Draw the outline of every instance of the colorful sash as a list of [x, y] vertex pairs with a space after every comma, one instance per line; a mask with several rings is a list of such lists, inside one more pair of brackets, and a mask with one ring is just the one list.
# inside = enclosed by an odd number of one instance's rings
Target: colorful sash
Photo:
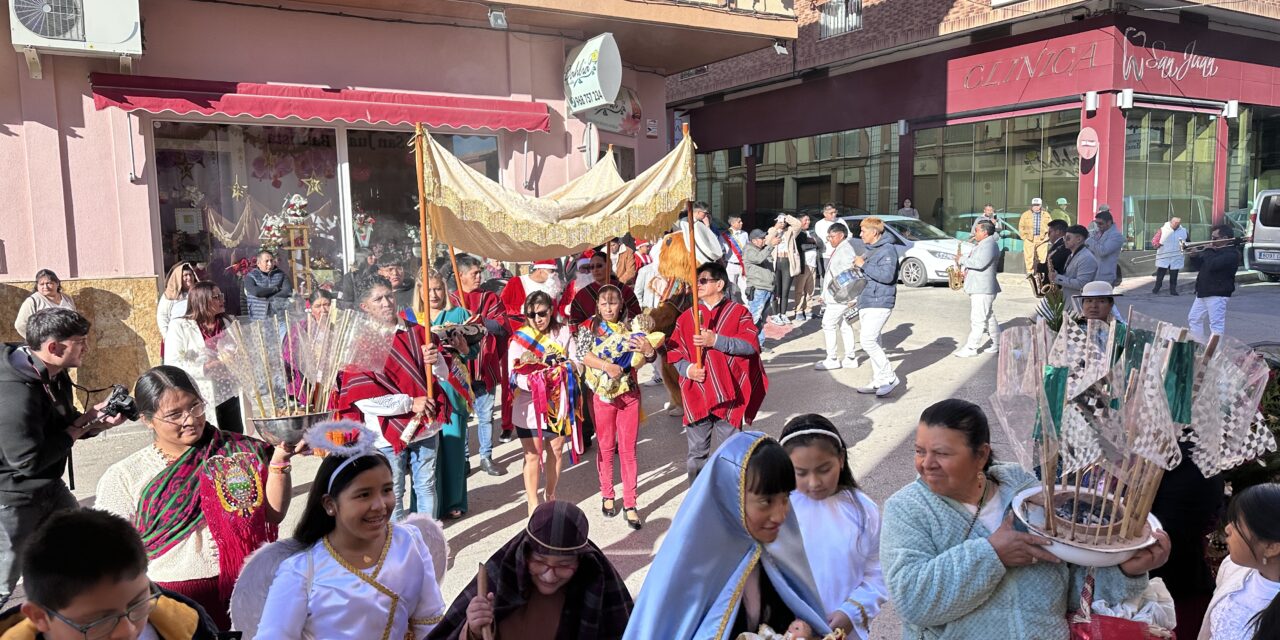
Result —
[[[542, 450], [541, 439], [545, 429], [557, 435], [569, 437], [571, 442], [571, 461], [576, 464], [585, 447], [579, 427], [582, 394], [577, 377], [564, 349], [551, 334], [539, 332], [526, 324], [512, 335], [512, 341], [534, 355], [539, 363], [533, 364], [517, 362], [510, 373], [509, 385], [514, 397], [522, 392], [517, 385], [517, 375], [526, 375], [532, 404], [535, 408], [537, 437], [536, 443], [540, 455]], [[542, 465], [542, 455], [538, 462]]]
[[277, 537], [277, 527], [266, 520], [265, 486], [271, 447], [263, 442], [247, 436], [224, 432], [210, 425], [202, 441], [185, 452], [146, 484], [141, 493], [133, 523], [141, 535], [149, 559], [154, 559], [169, 551], [204, 524], [208, 526], [218, 549], [220, 593], [229, 596], [246, 558], [254, 551]]

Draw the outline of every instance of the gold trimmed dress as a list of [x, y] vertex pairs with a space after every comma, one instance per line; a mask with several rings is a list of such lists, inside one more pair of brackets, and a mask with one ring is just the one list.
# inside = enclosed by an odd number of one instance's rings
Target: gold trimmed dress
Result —
[[376, 565], [368, 570], [359, 570], [345, 561], [323, 540], [285, 560], [278, 569], [269, 591], [256, 638], [266, 640], [420, 640], [441, 620], [445, 607], [435, 576], [431, 555], [418, 530], [414, 526], [392, 525], [388, 541]]

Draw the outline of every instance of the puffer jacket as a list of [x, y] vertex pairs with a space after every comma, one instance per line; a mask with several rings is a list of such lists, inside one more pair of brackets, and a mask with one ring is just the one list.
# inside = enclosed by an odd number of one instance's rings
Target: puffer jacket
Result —
[[283, 312], [287, 307], [293, 292], [291, 282], [284, 272], [277, 267], [267, 274], [256, 268], [251, 270], [244, 276], [243, 281], [249, 307], [249, 317], [254, 318], [261, 318]]
[[868, 248], [867, 258], [861, 269], [869, 282], [858, 298], [858, 304], [861, 309], [876, 308], [892, 309], [896, 303], [896, 291], [899, 263], [899, 251], [887, 233]]

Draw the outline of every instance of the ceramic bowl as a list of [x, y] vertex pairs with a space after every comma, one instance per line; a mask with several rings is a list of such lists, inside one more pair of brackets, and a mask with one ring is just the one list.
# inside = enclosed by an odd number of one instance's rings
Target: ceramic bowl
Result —
[[[1154, 535], [1148, 535], [1146, 539], [1122, 547], [1094, 548], [1050, 537], [1051, 543], [1045, 549], [1065, 562], [1088, 567], [1108, 567], [1118, 565], [1130, 559], [1141, 549], [1155, 543]], [[1017, 518], [1030, 530], [1038, 535], [1043, 535], [1044, 510], [1041, 505], [1027, 502], [1028, 498], [1043, 493], [1043, 487], [1036, 486], [1027, 489], [1016, 495], [1012, 505]], [[1149, 514], [1147, 520], [1151, 532], [1162, 529], [1161, 524], [1154, 514]], [[1055, 492], [1071, 491], [1073, 488], [1062, 485], [1056, 485]]]

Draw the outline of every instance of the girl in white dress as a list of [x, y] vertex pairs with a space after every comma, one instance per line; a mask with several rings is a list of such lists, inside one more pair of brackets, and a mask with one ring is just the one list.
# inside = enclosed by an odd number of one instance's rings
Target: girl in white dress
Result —
[[799, 521], [807, 557], [831, 627], [843, 629], [849, 637], [867, 640], [871, 623], [888, 597], [879, 560], [880, 518], [876, 504], [860, 491], [849, 467], [847, 449], [838, 431], [828, 419], [815, 413], [794, 417], [784, 428], [780, 440], [791, 459], [796, 474], [796, 490], [791, 493], [791, 506]]
[[1269, 483], [1250, 487], [1233, 499], [1228, 509], [1226, 530], [1229, 555], [1219, 568], [1216, 589], [1207, 611], [1198, 640], [1265, 640], [1280, 638], [1280, 509], [1280, 484]]
[[422, 639], [441, 620], [445, 607], [436, 579], [430, 552], [416, 526], [391, 523], [395, 499], [390, 464], [373, 446], [377, 436], [354, 421], [323, 422], [309, 430], [306, 439], [311, 448], [328, 452], [317, 473], [294, 537], [304, 548], [281, 563], [270, 586], [255, 638], [266, 640], [311, 640]]

